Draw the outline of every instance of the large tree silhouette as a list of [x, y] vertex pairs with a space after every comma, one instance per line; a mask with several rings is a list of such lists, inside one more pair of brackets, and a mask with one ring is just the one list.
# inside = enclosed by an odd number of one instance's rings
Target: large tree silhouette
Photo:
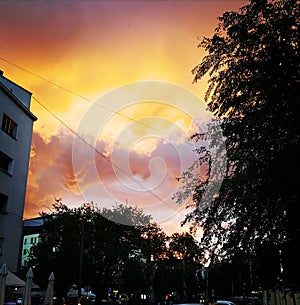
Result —
[[[197, 182], [196, 189], [191, 181], [190, 173], [186, 173], [182, 176], [183, 186], [182, 192], [176, 195], [179, 202], [183, 193], [192, 193], [195, 204], [194, 208], [185, 221], [193, 221], [204, 228], [202, 245], [212, 260], [233, 255], [237, 251], [257, 253], [267, 245], [281, 251], [285, 283], [291, 285], [297, 283], [296, 276], [300, 271], [299, 263], [296, 259], [296, 253], [299, 253], [300, 217], [298, 178], [299, 134], [299, 69], [299, 4], [294, 0], [269, 1], [265, 0], [252, 0], [237, 12], [226, 12], [219, 19], [219, 23], [212, 38], [204, 38], [200, 44], [208, 53], [193, 70], [195, 83], [204, 76], [209, 75], [209, 85], [206, 95], [207, 106], [215, 115], [218, 123], [222, 128], [225, 140], [227, 157], [226, 170], [221, 187], [210, 202], [203, 202], [203, 195], [210, 179], [216, 179], [221, 177], [211, 177], [208, 170], [207, 180]], [[211, 139], [211, 147], [201, 149], [200, 161], [210, 163], [209, 155], [220, 139], [214, 132], [214, 123], [209, 131]], [[221, 164], [224, 160], [220, 154], [220, 160], [214, 160]]]

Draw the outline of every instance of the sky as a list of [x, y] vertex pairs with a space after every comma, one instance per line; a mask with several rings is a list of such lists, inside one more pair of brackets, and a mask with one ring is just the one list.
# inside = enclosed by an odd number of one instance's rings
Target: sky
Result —
[[[121, 1], [0, 1], [0, 67], [6, 77], [32, 92], [31, 111], [39, 118], [34, 124], [24, 215], [26, 219], [38, 216], [41, 211], [48, 212], [57, 197], [70, 207], [76, 207], [85, 202], [92, 202], [99, 208], [124, 203], [140, 207], [156, 221], [168, 234], [188, 229], [179, 227], [184, 218], [190, 198], [180, 205], [171, 197], [180, 189], [180, 183], [177, 179], [197, 158], [194, 148], [203, 143], [192, 143], [189, 138], [194, 132], [205, 132], [207, 124], [213, 117], [206, 109], [204, 98], [208, 77], [194, 84], [191, 71], [205, 55], [205, 51], [198, 46], [203, 37], [211, 37], [217, 24], [217, 17], [226, 11], [236, 10], [247, 3], [246, 1], [232, 0]], [[198, 175], [203, 176], [206, 169], [200, 169]]]

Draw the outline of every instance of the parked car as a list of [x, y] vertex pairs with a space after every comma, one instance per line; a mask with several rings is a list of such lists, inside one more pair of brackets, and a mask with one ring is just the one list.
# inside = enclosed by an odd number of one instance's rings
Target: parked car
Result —
[[[85, 291], [82, 287], [81, 290], [81, 297], [83, 297], [91, 299], [96, 299], [96, 295], [90, 291]], [[74, 289], [72, 286], [71, 288], [67, 293], [67, 297], [72, 298], [77, 298], [78, 296], [78, 289]]]
[[218, 305], [234, 305], [236, 304], [230, 301], [224, 300], [217, 300], [216, 303], [213, 304]]

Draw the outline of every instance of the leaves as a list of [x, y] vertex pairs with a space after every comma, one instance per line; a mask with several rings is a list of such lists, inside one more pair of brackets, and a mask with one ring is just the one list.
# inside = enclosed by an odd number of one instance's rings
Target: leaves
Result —
[[[203, 39], [199, 46], [206, 50], [207, 54], [192, 71], [195, 83], [206, 74], [210, 75], [209, 85], [205, 98], [209, 108], [218, 118], [222, 127], [226, 145], [226, 170], [221, 187], [210, 202], [203, 205], [203, 197], [209, 182], [213, 179], [209, 174], [204, 182], [194, 176], [190, 177], [193, 168], [182, 175], [183, 189], [175, 196], [180, 203], [186, 193], [193, 193], [194, 209], [186, 218], [186, 222], [190, 221], [203, 227], [204, 232], [201, 244], [205, 253], [209, 254], [213, 260], [233, 256], [239, 250], [253, 255], [261, 251], [266, 244], [281, 248], [300, 239], [294, 232], [299, 232], [300, 225], [299, 208], [299, 193], [296, 186], [297, 174], [295, 167], [298, 163], [299, 147], [299, 125], [297, 121], [299, 117], [299, 6], [295, 0], [262, 1], [254, 0], [237, 12], [226, 12], [219, 19], [219, 23], [212, 37]], [[220, 136], [212, 131], [208, 155], [213, 150]], [[221, 166], [224, 161], [224, 154], [214, 155], [214, 161]], [[207, 162], [206, 157], [200, 151], [198, 162]]]
[[92, 204], [86, 203], [78, 208], [69, 208], [58, 198], [53, 205], [53, 212], [47, 214], [43, 212], [44, 224], [40, 243], [34, 247], [29, 264], [36, 267], [36, 282], [46, 287], [46, 280], [42, 276], [53, 271], [56, 275], [56, 290], [59, 296], [64, 296], [69, 285], [78, 283], [79, 277], [79, 258], [82, 233], [84, 233], [83, 240], [83, 268], [82, 285], [92, 286], [95, 292], [106, 297], [108, 283], [115, 286], [119, 280], [120, 275], [125, 269], [126, 264], [130, 261], [130, 254], [133, 249], [140, 249], [143, 256], [150, 260], [151, 254], [159, 255], [165, 245], [164, 234], [158, 226], [151, 223], [151, 216], [144, 214], [140, 208], [119, 204], [110, 209], [105, 208], [99, 209]]

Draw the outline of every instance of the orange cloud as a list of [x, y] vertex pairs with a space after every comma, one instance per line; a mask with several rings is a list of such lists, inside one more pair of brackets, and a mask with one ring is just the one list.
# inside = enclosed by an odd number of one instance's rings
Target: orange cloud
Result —
[[106, 147], [104, 142], [97, 142], [97, 153], [92, 152], [95, 158], [91, 158], [91, 148], [83, 143], [79, 150], [74, 151], [73, 142], [74, 136], [63, 130], [57, 135], [53, 136], [48, 140], [43, 139], [40, 134], [34, 131], [26, 201], [25, 218], [36, 216], [40, 212], [49, 209], [56, 198], [63, 197], [64, 201], [71, 206], [77, 206], [83, 202], [93, 202], [100, 206], [111, 206], [118, 202], [125, 202], [142, 207], [147, 214], [152, 214], [155, 220], [162, 223], [171, 219], [179, 213], [183, 217], [184, 207], [180, 207], [170, 199], [178, 187], [178, 182], [175, 178], [180, 176], [181, 172], [189, 166], [192, 158], [196, 156], [190, 147], [182, 144], [177, 145], [160, 142], [150, 155], [139, 154], [134, 151], [127, 151], [123, 148], [116, 151], [105, 159], [100, 153], [105, 153]]

